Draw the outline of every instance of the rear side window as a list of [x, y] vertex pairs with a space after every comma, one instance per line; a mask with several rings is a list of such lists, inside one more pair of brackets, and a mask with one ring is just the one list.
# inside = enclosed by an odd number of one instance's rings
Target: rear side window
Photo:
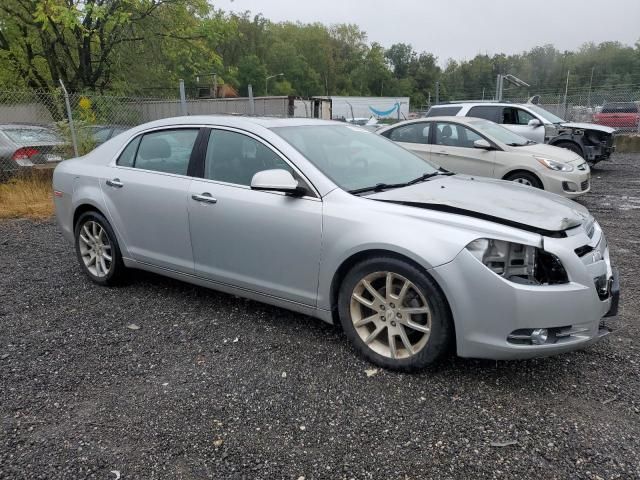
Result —
[[135, 157], [136, 152], [142, 136], [138, 136], [128, 144], [121, 154], [117, 161], [117, 165], [128, 167], [133, 167], [134, 163]]
[[148, 133], [133, 140], [125, 149], [116, 163], [119, 165], [160, 172], [182, 175], [187, 175], [191, 153], [200, 129], [183, 129], [165, 130]]
[[422, 122], [411, 124], [398, 127], [383, 133], [383, 135], [393, 141], [406, 143], [427, 144], [429, 137], [429, 123]]
[[497, 106], [489, 106], [484, 105], [480, 106], [475, 106], [470, 109], [466, 116], [471, 117], [480, 118], [492, 121], [497, 123], [501, 123], [500, 115], [501, 111], [501, 107]]
[[434, 106], [427, 112], [426, 117], [441, 116], [455, 116], [463, 108], [460, 106]]

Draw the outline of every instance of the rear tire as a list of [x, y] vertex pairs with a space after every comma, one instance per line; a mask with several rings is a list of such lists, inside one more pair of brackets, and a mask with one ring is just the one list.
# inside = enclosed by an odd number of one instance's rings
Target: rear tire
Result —
[[542, 183], [536, 175], [529, 172], [523, 171], [519, 171], [508, 174], [504, 179], [512, 182], [513, 181], [519, 183], [536, 188], [540, 189], [544, 189]]
[[120, 283], [126, 273], [126, 269], [124, 265], [115, 233], [109, 223], [103, 215], [96, 211], [89, 211], [82, 214], [76, 223], [74, 230], [76, 253], [81, 267], [91, 280], [100, 285], [111, 286]]
[[449, 307], [443, 293], [433, 279], [411, 264], [393, 257], [381, 257], [364, 260], [353, 267], [345, 277], [339, 290], [338, 307], [340, 322], [346, 335], [361, 355], [371, 362], [384, 368], [403, 371], [415, 371], [435, 362], [449, 350], [454, 338], [454, 327]]

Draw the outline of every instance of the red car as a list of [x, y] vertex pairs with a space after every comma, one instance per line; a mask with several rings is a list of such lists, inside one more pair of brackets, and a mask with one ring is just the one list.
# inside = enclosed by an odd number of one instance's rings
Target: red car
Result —
[[594, 114], [594, 123], [620, 129], [638, 129], [640, 121], [640, 110], [638, 102], [613, 102], [604, 104], [600, 113]]

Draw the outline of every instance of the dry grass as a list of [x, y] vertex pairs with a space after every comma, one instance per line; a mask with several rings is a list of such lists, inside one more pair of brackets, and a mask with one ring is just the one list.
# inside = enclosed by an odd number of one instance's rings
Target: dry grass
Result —
[[24, 218], [43, 219], [52, 216], [54, 211], [52, 186], [51, 185], [51, 172], [43, 171], [45, 172], [35, 172], [31, 174], [17, 177], [5, 183], [0, 183], [0, 219], [17, 218]]

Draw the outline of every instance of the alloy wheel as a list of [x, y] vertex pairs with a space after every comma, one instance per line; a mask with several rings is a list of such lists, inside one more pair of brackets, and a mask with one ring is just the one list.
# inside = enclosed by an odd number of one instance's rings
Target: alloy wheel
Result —
[[432, 317], [428, 302], [419, 288], [406, 278], [395, 272], [373, 272], [362, 279], [356, 284], [351, 296], [350, 307], [351, 320], [358, 335], [368, 347], [378, 354], [391, 359], [401, 359], [411, 357], [423, 349], [429, 341]]
[[533, 186], [533, 185], [530, 180], [526, 179], [528, 178], [519, 177], [513, 179], [514, 182], [529, 186]]
[[93, 220], [88, 220], [82, 227], [80, 231], [79, 238], [80, 255], [87, 270], [93, 275], [99, 278], [107, 276], [113, 266], [112, 245], [106, 230], [97, 222]]

